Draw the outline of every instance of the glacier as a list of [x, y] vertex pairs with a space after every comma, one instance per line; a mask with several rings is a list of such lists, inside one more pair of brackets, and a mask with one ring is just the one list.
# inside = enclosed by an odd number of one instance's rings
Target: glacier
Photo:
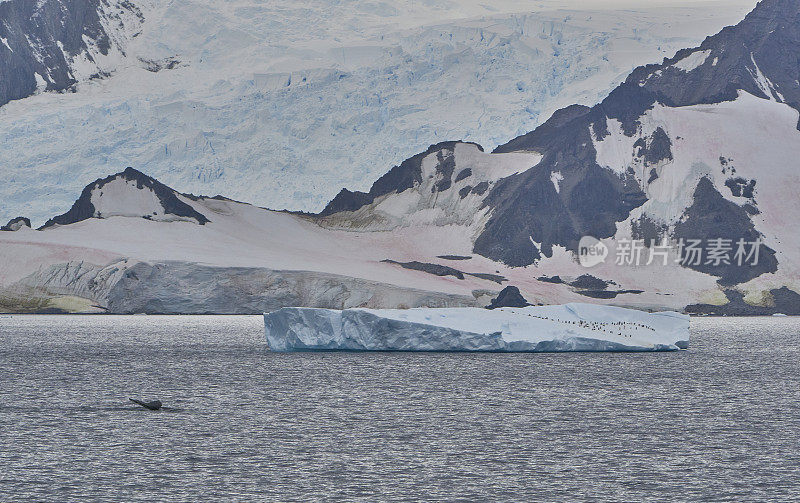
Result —
[[478, 351], [485, 352], [672, 351], [688, 349], [690, 316], [673, 312], [650, 313], [625, 308], [579, 303], [572, 304], [518, 308], [500, 308], [492, 310], [477, 308], [353, 309], [339, 310], [290, 307], [264, 314], [265, 334], [270, 350], [278, 352], [305, 351]]
[[568, 1], [483, 1], [445, 2], [315, 2], [306, 6], [291, 2], [136, 0], [145, 21], [130, 34], [131, 26], [119, 28], [120, 51], [101, 68], [111, 75], [101, 79], [79, 79], [74, 93], [43, 93], [0, 106], [0, 140], [5, 148], [0, 151], [0, 213], [5, 221], [20, 214], [30, 217], [36, 226], [71, 203], [85, 182], [133, 165], [165, 183], [196, 194], [220, 194], [269, 208], [318, 211], [344, 186], [361, 191], [390, 166], [436, 142], [459, 139], [474, 141], [488, 148], [533, 129], [558, 108], [572, 103], [595, 104], [637, 65], [673, 55], [677, 49], [694, 45], [710, 32], [739, 20], [753, 6], [754, 0], [662, 6], [633, 1], [583, 5]]

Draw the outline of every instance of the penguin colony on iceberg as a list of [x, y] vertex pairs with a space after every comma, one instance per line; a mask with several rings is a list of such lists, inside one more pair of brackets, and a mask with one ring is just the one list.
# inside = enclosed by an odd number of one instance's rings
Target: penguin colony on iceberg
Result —
[[[524, 314], [530, 317], [570, 325], [576, 325], [582, 328], [594, 331], [607, 333], [624, 337], [633, 337], [633, 335], [628, 333], [623, 333], [623, 330], [630, 330], [645, 329], [655, 332], [655, 329], [645, 324], [632, 322], [603, 322], [579, 320], [578, 321], [570, 320], [563, 320], [537, 315], [526, 313], [520, 313], [508, 310], [515, 314]], [[502, 308], [500, 310], [507, 310]]]

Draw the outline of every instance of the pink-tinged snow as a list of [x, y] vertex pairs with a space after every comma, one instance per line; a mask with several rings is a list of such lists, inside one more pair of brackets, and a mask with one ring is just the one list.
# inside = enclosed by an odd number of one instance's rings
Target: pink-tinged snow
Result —
[[[460, 225], [401, 227], [388, 231], [354, 232], [322, 228], [313, 221], [297, 215], [267, 210], [241, 203], [212, 200], [191, 201], [184, 199], [212, 221], [204, 226], [188, 222], [161, 222], [129, 217], [92, 219], [43, 231], [25, 231], [0, 233], [0, 246], [4, 259], [0, 274], [0, 286], [6, 286], [42, 268], [71, 261], [83, 261], [103, 267], [122, 258], [151, 262], [174, 260], [224, 267], [236, 266], [329, 273], [434, 292], [469, 295], [476, 289], [497, 291], [502, 287], [496, 283], [468, 276], [461, 280], [451, 276], [441, 277], [380, 262], [388, 258], [400, 262], [416, 260], [452, 266], [464, 272], [500, 274], [519, 287], [531, 302], [561, 303], [577, 301], [599, 302], [576, 294], [564, 286], [538, 281], [537, 276], [550, 273], [551, 266], [559, 265], [552, 273], [571, 279], [585, 272], [567, 252], [543, 263], [542, 267], [510, 268], [479, 256], [467, 261], [451, 261], [435, 258], [439, 254], [471, 255], [473, 227]], [[622, 296], [614, 302], [622, 305], [683, 307], [686, 299], [648, 294]], [[653, 278], [635, 271], [608, 271], [625, 288], [634, 288], [634, 284], [653, 285]], [[683, 269], [684, 277], [704, 275]]]
[[[756, 180], [755, 200], [761, 213], [752, 217], [756, 229], [763, 234], [765, 244], [777, 251], [779, 266], [778, 276], [783, 283], [800, 286], [800, 234], [795, 230], [800, 215], [800, 175], [795, 168], [800, 147], [800, 133], [797, 129], [798, 111], [774, 99], [767, 100], [742, 92], [736, 101], [674, 108], [657, 105], [641, 118], [641, 135], [625, 137], [616, 121], [608, 120], [610, 135], [596, 144], [599, 164], [619, 172], [628, 166], [641, 167], [641, 161], [634, 159], [633, 143], [641, 136], [646, 137], [659, 126], [666, 131], [672, 142], [673, 159], [657, 166], [658, 179], [647, 185], [647, 170], [635, 169], [649, 200], [642, 207], [635, 210], [628, 221], [618, 225], [617, 238], [630, 237], [630, 222], [643, 214], [673, 226], [692, 202], [692, 194], [701, 177], [708, 177], [723, 196], [739, 205], [749, 202], [746, 197], [734, 197], [724, 181], [733, 176]], [[780, 283], [774, 275], [765, 275], [746, 284], [744, 289], [756, 289]], [[724, 173], [719, 157], [729, 159]], [[672, 283], [670, 277], [658, 279], [657, 284]], [[700, 287], [712, 286], [701, 280]]]
[[[633, 306], [682, 308], [689, 303], [713, 300], [720, 290], [714, 277], [674, 265], [665, 266], [616, 266], [613, 253], [604, 263], [589, 269], [580, 266], [573, 254], [557, 246], [553, 256], [527, 268], [510, 268], [477, 255], [466, 261], [437, 260], [436, 255], [472, 255], [472, 244], [487, 215], [477, 211], [480, 198], [462, 200], [456, 195], [460, 187], [476, 180], [494, 180], [537, 164], [538, 154], [486, 154], [469, 145], [456, 146], [456, 172], [470, 166], [474, 174], [438, 195], [429, 190], [435, 181], [435, 154], [424, 160], [422, 186], [382, 198], [366, 211], [364, 218], [380, 213], [394, 217], [390, 225], [370, 225], [342, 230], [298, 215], [261, 209], [247, 204], [205, 199], [198, 201], [182, 199], [212, 220], [204, 226], [188, 222], [157, 222], [127, 217], [94, 219], [41, 232], [27, 230], [0, 234], [0, 247], [4, 259], [0, 268], [0, 284], [6, 285], [51, 264], [80, 260], [102, 266], [123, 257], [147, 261], [178, 260], [218, 266], [240, 266], [330, 273], [423, 290], [468, 295], [475, 289], [500, 290], [501, 285], [469, 276], [462, 280], [415, 271], [380, 262], [385, 259], [439, 263], [470, 273], [500, 274], [519, 287], [530, 302], [561, 303], [581, 301]], [[662, 126], [672, 141], [674, 159], [658, 165], [659, 178], [645, 187], [650, 201], [632, 213], [632, 220], [644, 214], [673, 225], [689, 204], [698, 179], [707, 175], [724, 197], [741, 205], [747, 200], [733, 196], [724, 183], [734, 166], [738, 177], [757, 180], [755, 199], [761, 213], [752, 218], [768, 245], [778, 252], [779, 273], [762, 275], [743, 286], [750, 297], [772, 288], [800, 286], [800, 237], [795, 228], [800, 215], [800, 175], [794, 170], [796, 153], [800, 151], [800, 134], [796, 129], [798, 112], [782, 103], [742, 93], [737, 100], [720, 104], [670, 108], [657, 105], [642, 117], [642, 137]], [[623, 294], [609, 301], [587, 299], [563, 285], [541, 282], [536, 277], [558, 275], [568, 282], [585, 273], [616, 282], [608, 290], [644, 290], [643, 294]], [[633, 139], [623, 135], [618, 125], [609, 120], [610, 136], [596, 143], [599, 163], [620, 172], [633, 162]], [[147, 194], [125, 194], [135, 187], [120, 183], [114, 209], [131, 216], [151, 207]], [[630, 237], [630, 220], [619, 223], [616, 238]], [[719, 156], [731, 159], [724, 174]], [[603, 240], [613, 250], [613, 240]]]
[[[476, 255], [470, 261], [449, 261], [436, 258], [437, 255], [472, 255], [472, 242], [485, 221], [486, 213], [477, 211], [481, 197], [467, 196], [463, 201], [457, 194], [462, 185], [492, 180], [527, 169], [539, 162], [539, 154], [481, 154], [473, 145], [457, 145], [455, 174], [469, 166], [474, 173], [448, 190], [436, 195], [429, 188], [435, 181], [435, 153], [423, 160], [423, 185], [399, 194], [391, 194], [364, 211], [370, 216], [380, 214], [394, 217], [391, 225], [368, 225], [347, 230], [322, 227], [308, 217], [266, 210], [242, 203], [205, 199], [196, 202], [182, 197], [212, 221], [203, 226], [191, 222], [152, 222], [141, 218], [111, 217], [106, 219], [93, 219], [44, 231], [0, 233], [0, 245], [10, 258], [0, 279], [6, 285], [36, 271], [39, 267], [80, 259], [101, 266], [123, 257], [143, 261], [164, 261], [165, 259], [221, 266], [263, 267], [276, 270], [299, 270], [331, 273], [411, 288], [466, 295], [477, 289], [499, 290], [502, 286], [467, 275], [463, 280], [404, 269], [396, 265], [381, 263], [385, 258], [403, 262], [415, 260], [448, 265], [464, 272], [500, 274], [519, 287], [531, 303], [612, 302], [619, 305], [679, 308], [718, 292], [717, 278], [673, 265], [667, 268], [615, 266], [613, 254], [605, 263], [588, 270], [579, 265], [572, 253], [556, 246], [554, 257], [544, 259], [534, 267], [511, 268]], [[677, 217], [690, 202], [687, 197], [702, 174], [711, 174], [723, 195], [731, 192], [724, 186], [726, 176], [718, 176], [713, 166], [721, 154], [734, 158], [738, 175], [759, 178], [751, 167], [761, 152], [759, 160], [788, 167], [781, 176], [796, 177], [790, 184], [770, 181], [772, 177], [756, 186], [766, 193], [789, 197], [797, 175], [792, 175], [787, 162], [792, 149], [782, 150], [788, 140], [796, 141], [794, 128], [797, 113], [785, 105], [745, 95], [733, 103], [673, 109], [657, 107], [642, 120], [648, 133], [662, 124], [676, 144], [675, 159], [648, 189], [652, 201], [644, 207], [651, 214]], [[112, 202], [106, 210], [104, 196], [92, 195], [101, 210], [132, 216], [160, 209], [149, 190], [136, 189], [134, 185], [112, 182], [106, 192]], [[564, 285], [552, 284], [535, 279], [541, 276], [559, 275], [568, 282], [585, 273], [617, 282], [608, 289], [644, 290], [642, 294], [622, 294], [611, 301], [587, 299]], [[759, 201], [762, 214], [756, 224], [767, 235], [770, 228], [784, 234], [799, 213], [795, 196], [789, 202]], [[599, 160], [621, 171], [632, 158], [632, 139], [610, 126], [611, 135], [598, 144]], [[751, 124], [761, 135], [741, 133], [738, 124]], [[618, 238], [631, 235], [628, 222], [619, 224]], [[772, 247], [792, 255], [797, 248]], [[798, 244], [794, 233], [789, 233], [790, 242]], [[765, 158], [763, 154], [773, 151], [776, 158]], [[788, 269], [796, 271], [796, 259]]]
[[[761, 99], [742, 92], [737, 100], [718, 104], [676, 108], [656, 107], [652, 112], [652, 122], [667, 124], [667, 129], [675, 144], [673, 150], [674, 160], [671, 166], [664, 170], [665, 178], [697, 178], [710, 175], [721, 195], [738, 204], [746, 203], [746, 198], [733, 196], [723, 182], [731, 176], [757, 180], [755, 198], [761, 214], [754, 217], [757, 229], [766, 235], [769, 244], [800, 245], [800, 238], [794, 227], [800, 214], [800, 200], [798, 196], [800, 176], [795, 168], [800, 147], [800, 133], [797, 129], [798, 112], [787, 105], [774, 101]], [[723, 173], [719, 161], [720, 155], [730, 159], [727, 165], [735, 168], [735, 174]], [[648, 189], [657, 193], [661, 187], [656, 180]], [[662, 189], [662, 197], [667, 198], [675, 192]]]
[[50, 241], [41, 239], [44, 233], [25, 228], [15, 232], [2, 232], [0, 236], [0, 250], [2, 254], [0, 261], [0, 286], [7, 286], [18, 281], [41, 268], [51, 265], [73, 261], [85, 261], [92, 264], [103, 265], [110, 263], [121, 256], [115, 252], [93, 247], [90, 240], [69, 244], [56, 240]]
[[203, 226], [188, 222], [157, 222], [140, 218], [120, 217], [87, 220], [66, 226], [40, 231], [7, 232], [0, 234], [0, 248], [3, 253], [2, 284], [6, 285], [49, 265], [76, 260], [85, 260], [96, 265], [104, 265], [120, 258], [148, 261], [176, 260], [219, 266], [261, 267], [278, 270], [296, 270], [326, 272], [426, 290], [469, 294], [471, 288], [486, 287], [492, 283], [480, 280], [460, 281], [454, 278], [441, 278], [379, 262], [384, 259], [407, 260], [428, 255], [436, 249], [435, 243], [457, 243], [456, 248], [461, 249], [468, 245], [466, 237], [455, 227], [417, 231], [408, 229], [379, 233], [357, 233], [328, 230], [295, 215], [265, 210], [244, 204], [211, 200], [207, 203], [216, 211], [212, 212], [202, 203], [192, 203], [211, 218], [212, 222]]

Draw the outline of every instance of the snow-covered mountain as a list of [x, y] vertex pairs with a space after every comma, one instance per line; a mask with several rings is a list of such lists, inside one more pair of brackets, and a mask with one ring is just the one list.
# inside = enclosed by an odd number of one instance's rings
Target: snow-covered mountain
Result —
[[[484, 306], [505, 286], [514, 285], [529, 303], [599, 302], [642, 308], [730, 314], [800, 313], [800, 239], [794, 226], [800, 217], [799, 179], [795, 165], [800, 152], [798, 46], [790, 41], [800, 39], [800, 3], [795, 0], [763, 0], [743, 21], [660, 63], [640, 67], [595, 106], [572, 105], [556, 112], [543, 125], [488, 152], [474, 142], [440, 142], [396, 165], [364, 191], [342, 189], [319, 214], [276, 212], [218, 196], [211, 198], [182, 194], [132, 168], [88, 185], [68, 213], [52, 219], [38, 232], [16, 224], [17, 232], [0, 232], [0, 310], [106, 310], [114, 312], [258, 312], [294, 305], [340, 309], [354, 307]], [[659, 244], [703, 240], [701, 260], [689, 260], [691, 246], [669, 249]], [[591, 251], [608, 253], [606, 262], [578, 260]], [[633, 243], [648, 240], [636, 253], [645, 259], [634, 263]], [[737, 243], [752, 245], [737, 261]]]
[[[579, 276], [582, 268], [573, 260], [583, 236], [604, 239], [606, 248], [618, 251], [639, 239], [648, 244], [702, 240], [702, 246], [717, 243], [717, 255], [687, 260], [687, 250], [674, 250], [667, 267], [633, 267], [626, 256], [618, 252], [622, 265], [610, 261], [592, 270], [603, 274], [601, 283], [614, 282], [623, 286], [627, 296], [638, 295], [658, 284], [665, 294], [707, 299], [707, 305], [737, 301], [775, 305], [776, 298], [791, 300], [792, 311], [800, 310], [798, 275], [800, 271], [800, 243], [793, 224], [800, 215], [799, 181], [795, 161], [800, 150], [798, 118], [800, 84], [796, 41], [800, 36], [800, 4], [795, 0], [764, 0], [740, 23], [706, 39], [698, 48], [682, 50], [662, 63], [640, 67], [594, 108], [574, 104], [557, 112], [540, 127], [497, 148], [492, 155], [539, 155], [526, 170], [502, 160], [496, 176], [485, 176], [492, 161], [482, 161], [478, 178], [472, 160], [463, 154], [475, 148], [464, 143], [433, 146], [419, 161], [399, 166], [377, 182], [369, 193], [342, 191], [323, 213], [332, 226], [369, 229], [426, 223], [466, 225], [472, 242], [471, 252], [512, 267], [535, 266], [536, 270], [561, 276]], [[737, 257], [738, 252], [754, 257], [749, 264]], [[654, 247], [649, 246], [636, 253], [649, 256]], [[708, 305], [696, 309], [719, 311]]]
[[[661, 4], [626, 0], [612, 2], [435, 0], [314, 2], [277, 1], [55, 0], [11, 0], [0, 3], [0, 65], [0, 89], [19, 79], [8, 99], [49, 90], [0, 106], [0, 215], [28, 214], [37, 226], [70, 204], [86, 182], [133, 165], [171, 186], [197, 193], [218, 193], [268, 207], [318, 211], [344, 186], [363, 191], [389, 166], [430, 145], [451, 138], [478, 142], [489, 149], [539, 125], [555, 109], [571, 103], [594, 104], [637, 66], [698, 43], [707, 33], [740, 20], [756, 0], [734, 0]], [[37, 73], [48, 85], [36, 87]]]
[[208, 222], [207, 218], [181, 199], [175, 191], [152, 178], [129, 167], [123, 172], [94, 182], [86, 187], [68, 212], [49, 219], [41, 229], [72, 224], [92, 218], [129, 217], [140, 217], [150, 220], [167, 222], [188, 221], [203, 225]]
[[0, 101], [0, 105], [46, 91], [56, 92], [75, 91], [78, 83], [109, 76], [126, 56], [126, 48], [131, 38], [136, 36], [144, 18], [138, 6], [126, 0], [40, 0], [35, 2], [24, 0], [6, 0], [0, 3]]
[[427, 243], [417, 243], [418, 229], [378, 233], [360, 233], [323, 229], [314, 216], [267, 210], [221, 197], [199, 197], [180, 193], [135, 170], [129, 169], [89, 184], [69, 211], [48, 221], [39, 231], [23, 226], [14, 232], [0, 232], [0, 311], [66, 311], [259, 313], [289, 305], [308, 305], [331, 308], [401, 306], [470, 306], [486, 304], [501, 280], [487, 266], [473, 267], [464, 281], [407, 269], [385, 260], [394, 259], [405, 261], [431, 254], [436, 248], [434, 237], [441, 235], [441, 229], [430, 228]]

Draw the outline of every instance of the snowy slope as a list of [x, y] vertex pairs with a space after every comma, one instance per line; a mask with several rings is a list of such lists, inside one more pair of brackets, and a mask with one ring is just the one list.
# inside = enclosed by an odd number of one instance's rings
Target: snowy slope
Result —
[[[530, 304], [559, 304], [582, 301], [643, 308], [731, 314], [800, 313], [800, 258], [796, 228], [800, 213], [795, 160], [800, 152], [800, 86], [796, 67], [786, 64], [796, 58], [796, 46], [784, 42], [800, 36], [800, 8], [794, 0], [766, 0], [743, 21], [660, 63], [637, 68], [597, 106], [574, 105], [558, 111], [539, 127], [488, 152], [472, 142], [438, 142], [387, 171], [366, 190], [341, 190], [318, 215], [272, 211], [220, 197], [211, 198], [186, 195], [132, 169], [89, 184], [69, 211], [52, 219], [42, 232], [22, 226], [15, 232], [0, 232], [0, 309], [27, 311], [44, 309], [105, 310], [116, 312], [260, 312], [291, 305], [339, 309], [356, 307], [485, 306], [506, 284], [517, 287]], [[616, 265], [615, 249], [628, 239], [763, 239], [764, 247], [758, 266], [702, 263], [682, 265], [674, 248], [663, 264]], [[606, 262], [587, 269], [576, 258], [579, 239], [587, 234], [600, 239], [610, 250]]]
[[672, 55], [677, 49], [697, 43], [706, 34], [738, 20], [755, 3], [750, 0], [665, 5], [614, 1], [601, 11], [595, 2], [458, 2], [458, 6], [434, 1], [313, 3], [280, 2], [140, 1], [134, 2], [145, 20], [137, 37], [116, 35], [125, 51], [105, 64], [73, 72], [83, 75], [103, 71], [110, 76], [89, 81], [79, 77], [75, 94], [42, 94], [1, 106], [0, 196], [0, 214], [32, 216], [35, 226], [70, 204], [85, 182], [131, 165], [187, 192], [224, 195], [267, 207], [318, 210], [343, 186], [363, 190], [391, 164], [442, 140], [461, 139], [479, 142], [489, 148], [538, 125], [554, 108], [574, 102], [593, 104], [638, 64]]
[[[457, 263], [436, 257], [440, 255], [471, 255], [473, 221], [444, 224], [420, 222], [412, 226], [391, 226], [369, 232], [324, 228], [320, 218], [268, 210], [224, 199], [190, 198], [170, 190], [173, 197], [203, 216], [202, 220], [173, 218], [153, 196], [148, 184], [119, 183], [130, 176], [123, 173], [90, 184], [73, 208], [82, 209], [108, 187], [134, 192], [124, 195], [117, 193], [119, 203], [107, 208], [107, 216], [91, 207], [86, 212], [73, 210], [51, 220], [56, 224], [39, 231], [23, 228], [15, 232], [0, 232], [0, 310], [60, 308], [66, 297], [84, 299], [77, 310], [107, 309], [113, 312], [188, 312], [255, 313], [292, 305], [343, 309], [353, 307], [484, 306], [507, 283], [520, 285], [532, 301], [573, 302], [587, 299], [563, 285], [538, 282], [529, 270], [511, 268], [478, 256]], [[685, 298], [661, 298], [650, 292], [630, 299], [632, 306], [684, 308]], [[452, 265], [455, 272], [443, 275], [400, 266], [415, 261]], [[141, 214], [144, 209], [164, 215], [160, 222]], [[142, 201], [153, 203], [143, 209]], [[701, 276], [692, 270], [687, 275]]]
[[[614, 268], [610, 265], [587, 270], [576, 263], [572, 254], [562, 249], [535, 267], [515, 268], [472, 253], [473, 240], [485, 220], [472, 197], [452, 196], [474, 176], [484, 179], [498, 162], [509, 158], [508, 168], [519, 165], [520, 159], [538, 160], [535, 154], [481, 154], [473, 145], [457, 144], [454, 149], [455, 162], [469, 163], [476, 172], [440, 193], [441, 200], [451, 200], [444, 207], [422, 205], [419, 193], [382, 195], [374, 207], [383, 207], [393, 199], [413, 201], [411, 219], [356, 220], [371, 229], [365, 232], [355, 225], [345, 226], [341, 215], [320, 217], [272, 211], [229, 200], [188, 197], [131, 170], [90, 183], [68, 213], [53, 218], [47, 228], [37, 231], [24, 227], [15, 232], [0, 232], [0, 311], [22, 311], [56, 309], [86, 311], [185, 313], [256, 313], [296, 305], [341, 309], [357, 307], [389, 308], [427, 306], [485, 306], [506, 284], [517, 285], [531, 303], [605, 302], [648, 309], [683, 309], [689, 304], [706, 302], [710, 292], [721, 292], [713, 276], [674, 266], [667, 275], [659, 268]], [[576, 286], [587, 272], [616, 282], [599, 287]], [[436, 151], [424, 157], [421, 164], [431, 170], [438, 159]], [[540, 276], [560, 274], [564, 282], [541, 281]], [[596, 292], [628, 292], [598, 298]], [[797, 275], [788, 270], [780, 285]], [[453, 220], [462, 212], [466, 217]]]
[[674, 312], [646, 313], [634, 310], [585, 304], [568, 304], [561, 306], [503, 308], [489, 311], [474, 308], [389, 310], [367, 310], [355, 309], [342, 311], [302, 308], [286, 308], [264, 315], [266, 339], [272, 351], [346, 350], [409, 351], [671, 351], [688, 348], [689, 340], [689, 317]]

